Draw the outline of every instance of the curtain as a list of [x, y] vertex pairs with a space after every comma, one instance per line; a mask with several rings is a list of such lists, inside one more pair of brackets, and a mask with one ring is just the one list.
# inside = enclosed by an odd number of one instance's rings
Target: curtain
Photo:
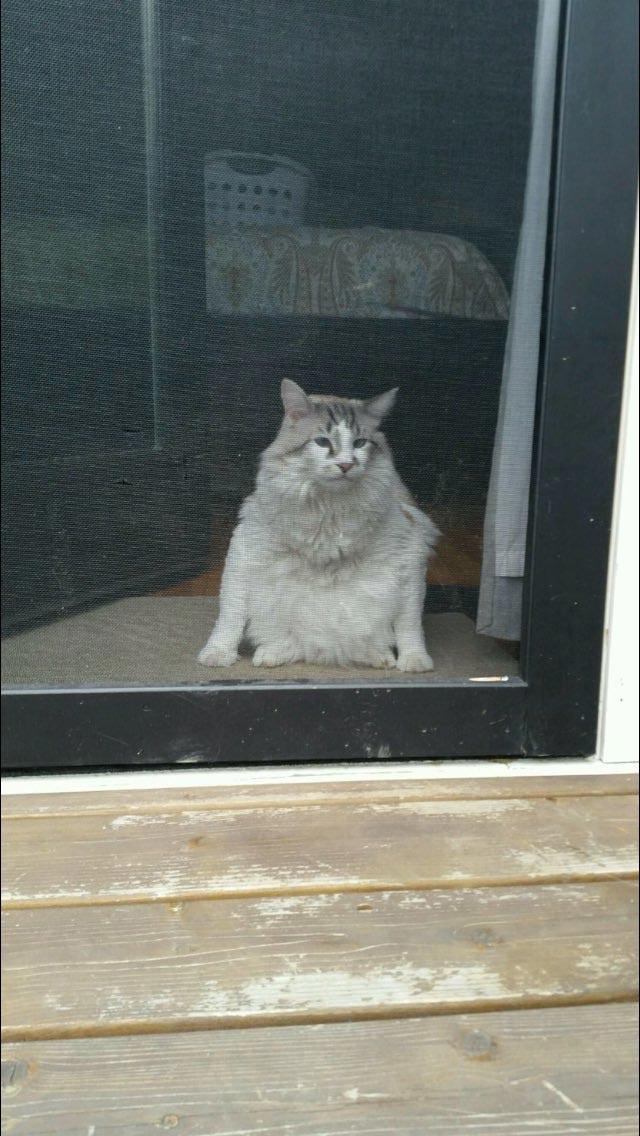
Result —
[[532, 89], [532, 126], [522, 223], [515, 267], [496, 436], [484, 524], [484, 548], [476, 630], [501, 639], [518, 640], [520, 635], [523, 582], [540, 333], [556, 79], [560, 0], [540, 0], [539, 5]]

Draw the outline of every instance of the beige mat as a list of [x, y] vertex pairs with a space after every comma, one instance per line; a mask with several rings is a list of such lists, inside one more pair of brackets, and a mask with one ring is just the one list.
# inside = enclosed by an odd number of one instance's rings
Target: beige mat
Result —
[[375, 670], [361, 667], [343, 668], [300, 664], [270, 669], [254, 667], [247, 656], [230, 668], [207, 668], [197, 664], [196, 655], [207, 639], [216, 615], [216, 602], [207, 597], [142, 597], [123, 600], [22, 633], [5, 641], [2, 652], [2, 683], [4, 687], [137, 686], [204, 684], [221, 680], [263, 682], [286, 681], [328, 682], [429, 681], [463, 677], [501, 676], [517, 673], [517, 663], [504, 649], [487, 637], [476, 635], [471, 621], [461, 613], [426, 615], [425, 622], [427, 641], [436, 669], [426, 675], [407, 676], [395, 670]]

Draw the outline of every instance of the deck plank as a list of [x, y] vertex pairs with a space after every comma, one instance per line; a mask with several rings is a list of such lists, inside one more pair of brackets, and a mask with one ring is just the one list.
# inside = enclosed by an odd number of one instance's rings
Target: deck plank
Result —
[[92, 907], [31, 908], [3, 913], [3, 1040], [120, 1033], [251, 1026], [298, 1021], [320, 1021], [637, 998], [637, 884], [631, 880], [602, 883], [471, 890], [402, 891]]
[[[317, 782], [283, 772], [279, 780], [275, 774], [268, 783], [253, 780], [245, 774], [236, 784], [223, 784], [201, 787], [6, 794], [1, 797], [1, 817], [24, 817], [124, 813], [146, 813], [180, 811], [191, 808], [206, 810], [242, 808], [324, 805], [352, 803], [399, 803], [417, 800], [448, 800], [590, 796], [637, 795], [639, 780], [637, 774], [526, 776], [499, 776], [487, 778], [399, 779], [389, 780], [373, 775], [367, 780]], [[500, 769], [502, 762], [496, 762], [496, 770]]]
[[454, 887], [631, 875], [637, 871], [636, 798], [629, 796], [566, 798], [416, 801], [399, 804], [358, 804], [209, 811], [193, 809], [175, 813], [93, 815], [7, 820], [3, 824], [2, 897], [5, 907], [76, 903], [110, 903], [177, 898], [399, 888]]
[[381, 1136], [390, 1132], [400, 1136], [553, 1136], [635, 1136], [637, 1129], [637, 1005], [608, 1005], [420, 1019], [207, 1033], [27, 1043], [2, 1047], [3, 1110], [7, 1132], [14, 1136], [153, 1136], [167, 1130], [191, 1136], [320, 1136]]

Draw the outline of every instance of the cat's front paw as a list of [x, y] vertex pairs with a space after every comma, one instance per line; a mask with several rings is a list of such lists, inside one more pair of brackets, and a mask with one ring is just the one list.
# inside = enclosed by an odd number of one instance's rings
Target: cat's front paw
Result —
[[217, 644], [207, 643], [198, 655], [198, 662], [204, 666], [213, 667], [228, 667], [237, 661], [238, 655], [236, 649], [222, 643]]
[[404, 651], [400, 651], [397, 663], [397, 668], [402, 671], [415, 673], [429, 671], [434, 669], [433, 661], [425, 649], [419, 648]]
[[254, 666], [278, 667], [296, 661], [299, 657], [292, 644], [286, 642], [278, 643], [265, 644], [257, 647], [252, 660]]

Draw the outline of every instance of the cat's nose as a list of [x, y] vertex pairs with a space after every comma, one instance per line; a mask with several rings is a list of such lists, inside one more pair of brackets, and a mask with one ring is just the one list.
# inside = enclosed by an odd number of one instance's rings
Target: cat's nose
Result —
[[353, 462], [346, 462], [342, 463], [338, 462], [337, 464], [339, 469], [346, 475], [353, 467], [355, 463]]

